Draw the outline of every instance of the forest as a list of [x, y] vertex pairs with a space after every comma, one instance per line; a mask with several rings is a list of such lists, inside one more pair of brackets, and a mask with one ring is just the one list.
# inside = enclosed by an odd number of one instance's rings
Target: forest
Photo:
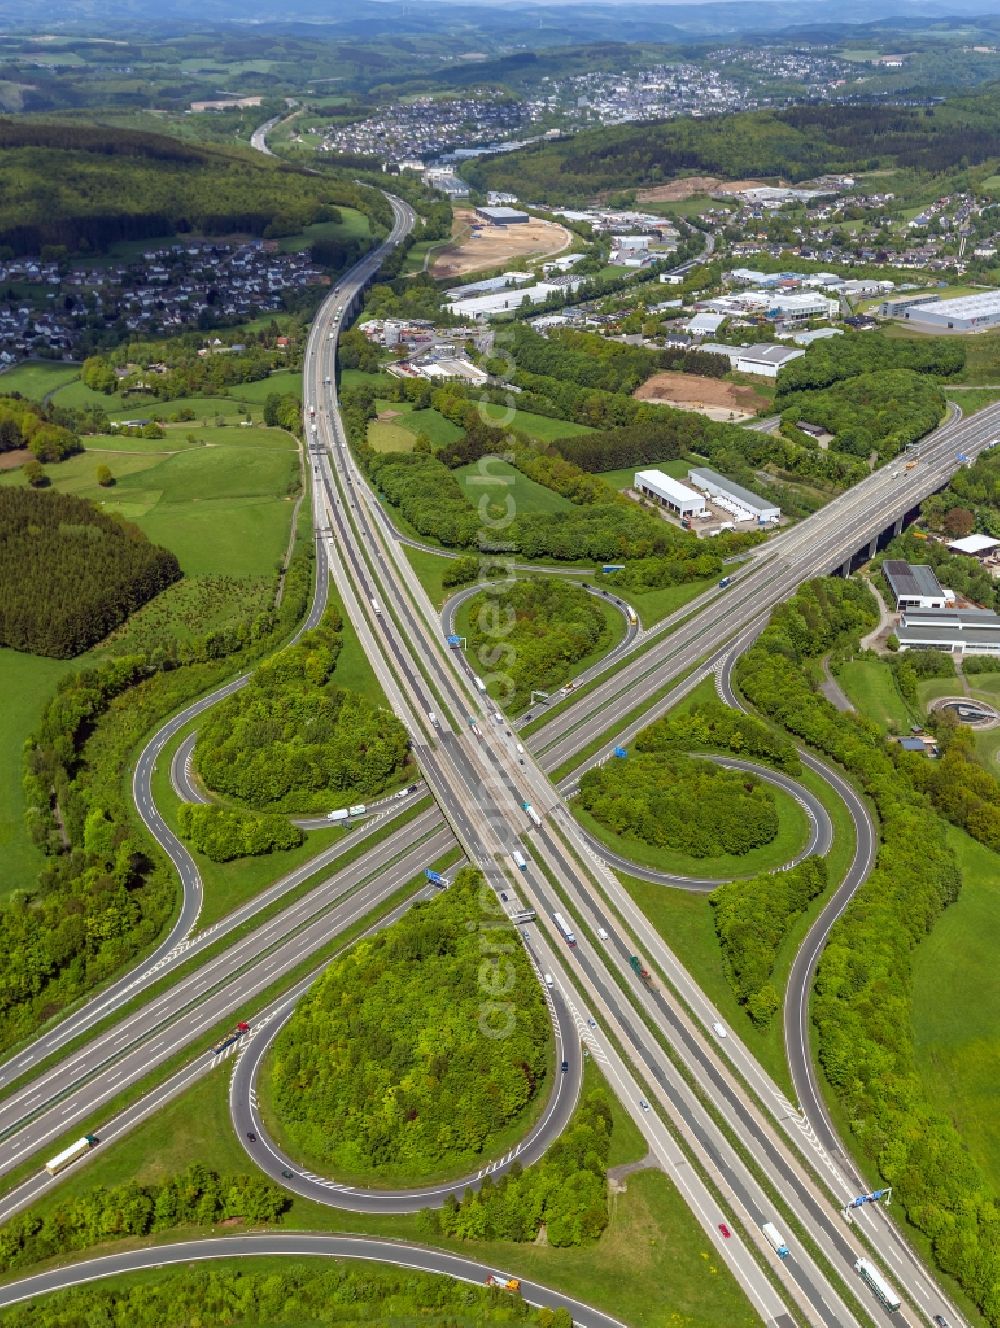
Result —
[[59, 1201], [43, 1218], [28, 1209], [9, 1218], [0, 1229], [0, 1264], [7, 1273], [34, 1265], [44, 1259], [86, 1249], [108, 1239], [144, 1236], [187, 1225], [207, 1227], [236, 1218], [251, 1223], [275, 1221], [291, 1203], [287, 1194], [257, 1170], [250, 1174], [223, 1175], [194, 1162], [181, 1175], [145, 1186], [130, 1181], [108, 1189], [98, 1188], [78, 1197]]
[[[921, 783], [935, 776], [891, 749], [874, 723], [838, 711], [818, 692], [816, 661], [839, 642], [851, 643], [876, 620], [871, 595], [862, 584], [828, 580], [809, 583], [773, 613], [768, 627], [737, 667], [737, 682], [747, 699], [764, 715], [842, 766], [872, 801], [879, 819], [879, 845], [874, 868], [837, 922], [819, 962], [812, 1006], [820, 1063], [859, 1144], [882, 1178], [895, 1187], [910, 1221], [930, 1239], [938, 1266], [956, 1279], [991, 1324], [1000, 1324], [1000, 1222], [996, 1195], [972, 1159], [952, 1121], [939, 1115], [927, 1101], [915, 1062], [910, 1001], [912, 952], [961, 890], [961, 875], [942, 822]], [[989, 830], [998, 795], [993, 793], [986, 817], [967, 821], [970, 834]], [[949, 795], [960, 800], [969, 784], [961, 768], [954, 768], [957, 785]]]
[[0, 486], [0, 646], [56, 658], [72, 658], [104, 638], [144, 604], [182, 576], [176, 555], [151, 543], [137, 527], [108, 515], [88, 501], [67, 495]]
[[811, 346], [808, 355], [800, 357], [784, 367], [778, 380], [779, 407], [783, 398], [800, 392], [818, 390], [861, 375], [887, 372], [893, 370], [909, 370], [922, 375], [950, 378], [960, 373], [965, 366], [966, 352], [960, 338], [935, 337], [890, 339], [875, 330], [828, 338]]
[[772, 841], [778, 833], [778, 815], [772, 789], [750, 773], [728, 769], [678, 752], [647, 752], [631, 752], [626, 759], [612, 760], [585, 772], [580, 781], [579, 805], [611, 832], [697, 858], [741, 855]]
[[910, 369], [890, 369], [860, 374], [820, 389], [789, 393], [782, 387], [778, 401], [784, 423], [794, 429], [799, 419], [818, 425], [833, 435], [832, 448], [866, 460], [874, 452], [882, 462], [896, 458], [909, 443], [917, 441], [940, 423], [945, 409], [945, 394], [932, 378]]
[[531, 1308], [520, 1296], [416, 1271], [351, 1260], [335, 1263], [327, 1258], [272, 1261], [250, 1259], [162, 1269], [154, 1281], [96, 1282], [5, 1309], [4, 1328], [78, 1328], [84, 1324], [109, 1328], [193, 1328], [197, 1325], [267, 1324], [269, 1328], [298, 1328], [319, 1323], [325, 1328], [357, 1328], [358, 1324], [398, 1325], [418, 1323], [426, 1328], [457, 1328], [473, 1324], [491, 1328], [512, 1324], [527, 1328], [572, 1328], [572, 1319], [566, 1309]]
[[10, 396], [0, 396], [0, 454], [27, 448], [37, 462], [57, 462], [83, 449], [75, 427], [80, 422], [73, 416], [62, 416], [57, 412], [16, 395]]
[[796, 774], [801, 766], [793, 741], [753, 715], [734, 709], [714, 697], [696, 704], [688, 710], [670, 712], [647, 727], [638, 734], [633, 745], [637, 752], [688, 751], [704, 751], [729, 753], [747, 758], [765, 760], [787, 773]]
[[548, 1090], [552, 1038], [543, 993], [524, 949], [478, 870], [461, 869], [450, 887], [428, 902], [417, 902], [393, 926], [359, 942], [320, 976], [276, 1039], [268, 1061], [265, 1090], [288, 1147], [331, 1176], [386, 1179], [403, 1174], [411, 1181], [446, 1171], [459, 1175], [482, 1164], [496, 1139], [519, 1122]]
[[497, 698], [503, 707], [516, 711], [527, 705], [534, 688], [552, 690], [565, 681], [573, 665], [596, 650], [609, 634], [602, 604], [582, 588], [551, 576], [485, 588], [468, 603], [468, 652], [489, 685], [495, 676], [504, 686]]
[[586, 1245], [600, 1237], [609, 1219], [607, 1173], [613, 1119], [604, 1093], [592, 1090], [584, 1096], [569, 1125], [539, 1161], [523, 1172], [516, 1164], [494, 1181], [487, 1175], [478, 1191], [469, 1190], [460, 1202], [450, 1196], [440, 1209], [423, 1210], [420, 1217], [422, 1229], [430, 1239], [442, 1235], [470, 1240], [534, 1241], [544, 1225], [546, 1242], [557, 1247]]
[[934, 174], [978, 164], [996, 156], [995, 120], [999, 93], [994, 86], [975, 96], [955, 97], [940, 105], [926, 107], [811, 105], [693, 118], [684, 116], [657, 123], [629, 124], [586, 130], [560, 142], [533, 144], [519, 150], [481, 159], [466, 167], [465, 176], [479, 190], [501, 190], [560, 206], [592, 199], [597, 193], [659, 183], [683, 174], [713, 174], [727, 179], [778, 177], [795, 183], [820, 174], [901, 167]]
[[214, 862], [223, 862], [243, 857], [263, 855], [276, 850], [296, 847], [303, 842], [304, 834], [300, 828], [285, 817], [274, 814], [260, 814], [209, 805], [182, 803], [177, 812], [178, 827], [182, 838]]
[[342, 623], [336, 610], [330, 608], [321, 624], [262, 664], [246, 686], [214, 708], [200, 730], [194, 754], [195, 765], [209, 789], [238, 800], [257, 811], [319, 812], [382, 793], [404, 769], [408, 751], [407, 730], [388, 708], [377, 706], [362, 694], [341, 688], [332, 678], [342, 643]]
[[219, 235], [241, 232], [264, 237], [291, 236], [310, 224], [333, 219], [337, 204], [358, 207], [384, 225], [391, 220], [388, 205], [375, 191], [306, 173], [250, 150], [195, 146], [167, 136], [114, 127], [0, 119], [0, 242], [18, 256], [55, 248], [71, 254], [102, 252], [115, 242], [194, 232]]

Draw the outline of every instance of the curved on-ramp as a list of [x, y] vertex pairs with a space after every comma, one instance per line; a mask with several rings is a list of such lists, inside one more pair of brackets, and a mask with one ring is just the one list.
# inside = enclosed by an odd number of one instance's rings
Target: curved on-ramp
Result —
[[[362, 1237], [284, 1233], [207, 1238], [116, 1253], [41, 1273], [0, 1287], [0, 1309], [37, 1297], [119, 1275], [210, 1260], [261, 1257], [331, 1258], [368, 1260], [453, 1278], [482, 1286], [494, 1267], [469, 1258], [403, 1242]], [[521, 1280], [520, 1295], [533, 1306], [566, 1309], [579, 1328], [623, 1328], [621, 1321], [537, 1282]]]

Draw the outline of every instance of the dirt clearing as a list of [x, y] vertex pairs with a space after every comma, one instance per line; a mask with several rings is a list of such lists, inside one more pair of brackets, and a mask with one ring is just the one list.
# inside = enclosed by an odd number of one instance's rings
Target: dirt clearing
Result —
[[447, 279], [498, 266], [516, 258], [552, 256], [567, 248], [573, 237], [566, 227], [531, 217], [528, 222], [505, 226], [496, 226], [481, 220], [470, 209], [457, 209], [454, 215], [451, 241], [435, 253], [430, 266], [430, 273], [436, 279]]
[[665, 404], [702, 413], [715, 420], [728, 420], [733, 414], [738, 420], [751, 417], [768, 404], [767, 399], [751, 387], [735, 384], [718, 379], [676, 372], [661, 372], [650, 378], [633, 393], [634, 398], [654, 404]]
[[637, 203], [650, 202], [673, 202], [684, 201], [700, 193], [720, 192], [730, 194], [746, 189], [761, 187], [771, 182], [755, 179], [747, 179], [728, 182], [718, 177], [708, 176], [692, 176], [676, 179], [665, 184], [638, 190], [636, 194]]

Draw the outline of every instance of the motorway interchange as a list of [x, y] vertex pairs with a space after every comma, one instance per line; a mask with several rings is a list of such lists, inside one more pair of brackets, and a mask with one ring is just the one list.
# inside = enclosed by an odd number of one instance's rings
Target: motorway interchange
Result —
[[[272, 1000], [264, 995], [347, 928], [384, 908], [393, 894], [454, 847], [483, 872], [495, 916], [533, 910], [535, 918], [518, 930], [549, 1000], [558, 1057], [567, 1063], [531, 1136], [479, 1173], [534, 1160], [563, 1129], [576, 1103], [585, 1046], [764, 1322], [826, 1324], [963, 1322], [883, 1209], [868, 1204], [847, 1220], [844, 1207], [866, 1186], [842, 1147], [816, 1086], [807, 1045], [809, 984], [828, 930], [873, 864], [876, 834], [863, 803], [839, 775], [805, 752], [802, 759], [847, 804], [858, 842], [849, 872], [808, 934], [793, 967], [785, 1010], [786, 1046], [799, 1105], [796, 1109], [732, 1032], [720, 1038], [720, 1016], [612, 874], [608, 852], [582, 832], [564, 803], [583, 771], [713, 673], [724, 701], [739, 704], [729, 681], [733, 662], [762, 628], [771, 609], [805, 580], [837, 569], [948, 479], [959, 451], [974, 457], [1000, 428], [1000, 408], [990, 406], [967, 422], [956, 417], [920, 444], [912, 471], [879, 471], [805, 521], [769, 541], [761, 554], [734, 571], [729, 589], [713, 589], [649, 632], [630, 632], [584, 696], [568, 696], [527, 739], [503, 721], [446, 635], [388, 520], [351, 456], [339, 414], [334, 366], [338, 334], [387, 251], [413, 227], [410, 207], [390, 196], [395, 225], [387, 241], [345, 277], [314, 321], [306, 354], [304, 405], [317, 539], [317, 590], [304, 630], [321, 618], [331, 577], [389, 702], [406, 727], [425, 782], [404, 805], [384, 807], [340, 842], [204, 932], [195, 932], [202, 896], [198, 866], [158, 813], [151, 791], [153, 770], [181, 729], [247, 680], [239, 677], [178, 715], [150, 740], [137, 762], [133, 786], [138, 812], [173, 860], [183, 887], [183, 906], [169, 937], [143, 964], [0, 1066], [0, 1174], [7, 1174], [75, 1130], [98, 1129], [101, 1109], [212, 1028], [267, 999], [238, 1048], [230, 1095], [232, 1121], [252, 1161], [280, 1183], [330, 1206], [373, 1212], [412, 1212], [480, 1178], [419, 1191], [369, 1192], [302, 1172], [269, 1141], [256, 1108], [255, 1075], [267, 1048], [315, 972]], [[474, 1262], [383, 1242], [276, 1236], [263, 1238], [312, 1252], [382, 1258], [483, 1280], [486, 1271]], [[107, 1144], [217, 1063], [204, 1053], [97, 1131]], [[0, 1290], [0, 1302], [129, 1267], [129, 1258], [167, 1261], [161, 1247], [23, 1281]], [[809, 851], [826, 852], [832, 832], [823, 804], [783, 778], [812, 818]], [[854, 1271], [859, 1257], [871, 1261], [894, 1288], [901, 1306], [891, 1314]], [[41, 1170], [0, 1199], [0, 1219], [19, 1209], [54, 1182]], [[538, 1303], [565, 1304], [580, 1324], [609, 1324], [608, 1316], [524, 1284], [523, 1291]], [[761, 1229], [773, 1220], [787, 1237], [789, 1256], [779, 1259]], [[552, 915], [559, 910], [571, 920], [577, 943], [569, 948]], [[366, 852], [339, 869], [336, 860], [358, 843]], [[645, 981], [628, 960], [639, 953], [653, 976]], [[302, 892], [296, 888], [322, 868], [323, 879]], [[668, 889], [693, 883], [653, 874]], [[610, 740], [605, 731], [617, 718], [626, 721]]]

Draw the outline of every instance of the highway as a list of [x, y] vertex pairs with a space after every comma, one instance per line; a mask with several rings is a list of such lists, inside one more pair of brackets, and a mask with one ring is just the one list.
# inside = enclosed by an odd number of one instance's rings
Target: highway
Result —
[[[334, 304], [348, 304], [368, 274], [361, 272], [321, 310], [312, 332], [306, 367], [306, 402], [317, 405], [318, 440], [311, 457], [317, 492], [320, 542], [333, 551], [330, 571], [391, 702], [406, 724], [429, 786], [469, 856], [483, 871], [495, 895], [512, 892], [509, 855], [517, 845], [530, 864], [515, 887], [539, 914], [528, 943], [541, 971], [553, 973], [555, 990], [663, 1167], [674, 1177], [705, 1230], [765, 1321], [786, 1322], [790, 1302], [812, 1323], [849, 1325], [858, 1321], [812, 1255], [803, 1247], [788, 1261], [773, 1260], [758, 1227], [773, 1211], [771, 1187], [843, 1279], [853, 1285], [852, 1261], [862, 1247], [828, 1199], [833, 1183], [807, 1145], [788, 1149], [791, 1129], [804, 1136], [803, 1124], [782, 1097], [777, 1121], [746, 1097], [746, 1081], [761, 1099], [767, 1085], [736, 1038], [712, 1039], [711, 1009], [602, 863], [598, 864], [543, 772], [561, 763], [562, 745], [570, 755], [607, 727], [607, 717], [672, 679], [713, 649], [720, 665], [731, 636], [762, 622], [771, 605], [811, 574], [816, 561], [838, 557], [872, 519], [870, 512], [842, 511], [829, 523], [804, 533], [809, 521], [775, 539], [770, 556], [734, 575], [734, 592], [715, 593], [681, 633], [683, 644], [663, 639], [581, 700], [594, 718], [576, 722], [579, 701], [542, 730], [543, 762], [520, 765], [515, 744], [442, 643], [440, 624], [345, 446], [331, 368], [341, 316]], [[939, 431], [920, 448], [921, 485], [947, 470], [957, 448], [970, 453], [991, 440], [996, 418], [986, 421], [989, 408], [970, 422]], [[668, 995], [643, 985], [628, 966], [628, 952], [637, 950], [628, 928], [697, 1018], [675, 1007]], [[884, 513], [908, 510], [914, 483], [910, 472], [888, 475], [874, 494]], [[674, 1056], [690, 1071], [730, 1126], [753, 1150], [753, 1168], [733, 1148], [729, 1136], [677, 1069]], [[587, 927], [569, 952], [550, 918], [560, 905]], [[211, 1026], [253, 984], [240, 977], [204, 1027]], [[528, 794], [544, 821], [533, 830], [519, 803]], [[721, 1240], [716, 1226], [736, 1214], [733, 1240]], [[605, 923], [614, 944], [602, 948], [591, 939]], [[395, 199], [396, 230], [408, 226], [405, 206]], [[191, 988], [201, 1017], [206, 988]], [[90, 1109], [73, 1098], [63, 1116]], [[670, 1044], [670, 1056], [650, 1034], [651, 1026]], [[767, 1259], [781, 1292], [760, 1271]], [[548, 729], [569, 716], [553, 744]], [[886, 1320], [876, 1305], [864, 1302], [872, 1319]], [[466, 725], [469, 714], [477, 716], [478, 739]], [[920, 1321], [906, 1304], [900, 1321]], [[643, 1106], [645, 1091], [656, 1101], [656, 1111]], [[175, 1030], [163, 1044], [182, 1045]]]
[[[0, 1286], [0, 1309], [38, 1296], [124, 1274], [216, 1259], [241, 1259], [266, 1256], [309, 1258], [363, 1259], [446, 1276], [481, 1286], [495, 1267], [476, 1260], [407, 1243], [364, 1237], [278, 1233], [262, 1235], [221, 1236], [169, 1245], [157, 1245], [80, 1262]], [[520, 1293], [532, 1305], [567, 1309], [578, 1328], [624, 1328], [621, 1322], [574, 1299], [535, 1282], [522, 1279]]]

